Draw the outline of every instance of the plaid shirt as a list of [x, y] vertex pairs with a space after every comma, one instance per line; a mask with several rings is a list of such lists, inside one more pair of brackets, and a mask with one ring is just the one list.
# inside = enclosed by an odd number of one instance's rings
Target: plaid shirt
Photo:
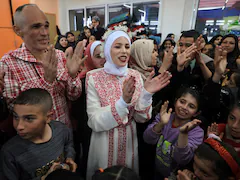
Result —
[[53, 101], [53, 112], [54, 116], [53, 118], [66, 124], [69, 126], [71, 126], [67, 101], [66, 96], [70, 100], [76, 100], [81, 94], [82, 87], [80, 78], [79, 77], [72, 79], [67, 72], [65, 67], [66, 61], [63, 51], [56, 50], [56, 54], [58, 61], [57, 77], [55, 81], [51, 83], [45, 81], [44, 76], [44, 70], [41, 62], [37, 61], [37, 60], [30, 52], [24, 44], [23, 47], [15, 50], [8, 53], [3, 56], [0, 62], [0, 69], [5, 72], [4, 81], [4, 91], [3, 95], [7, 100], [10, 109], [12, 109], [12, 105], [13, 101], [21, 92], [31, 88], [41, 88], [47, 90], [51, 94]]

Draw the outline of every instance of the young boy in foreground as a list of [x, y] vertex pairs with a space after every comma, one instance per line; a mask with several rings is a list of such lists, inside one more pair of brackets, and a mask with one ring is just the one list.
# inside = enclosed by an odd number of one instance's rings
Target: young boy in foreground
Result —
[[7, 142], [3, 147], [1, 151], [0, 168], [0, 179], [7, 179], [14, 180], [25, 179], [44, 180], [48, 174], [55, 170], [55, 169], [69, 167], [71, 171], [75, 172], [77, 167], [76, 163], [73, 161], [75, 154], [73, 146], [72, 133], [68, 127], [60, 122], [51, 120], [52, 112], [51, 113], [53, 101], [50, 94], [45, 90], [37, 88], [33, 88], [23, 92], [18, 96], [14, 102], [13, 115], [13, 125], [18, 134]]

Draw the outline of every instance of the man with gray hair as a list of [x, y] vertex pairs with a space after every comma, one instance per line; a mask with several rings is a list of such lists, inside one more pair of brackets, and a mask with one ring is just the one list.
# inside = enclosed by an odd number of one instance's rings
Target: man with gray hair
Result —
[[96, 40], [101, 40], [102, 37], [105, 32], [105, 29], [101, 27], [100, 26], [100, 18], [97, 16], [93, 16], [92, 18], [92, 22], [91, 33], [94, 37], [95, 35]]

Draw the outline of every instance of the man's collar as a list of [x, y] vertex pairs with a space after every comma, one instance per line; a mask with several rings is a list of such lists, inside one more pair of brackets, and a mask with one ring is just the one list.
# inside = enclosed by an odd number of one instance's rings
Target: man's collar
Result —
[[16, 58], [20, 59], [24, 61], [31, 62], [37, 62], [37, 60], [31, 53], [27, 48], [24, 43], [23, 43], [21, 48], [19, 48], [11, 52], [10, 55]]

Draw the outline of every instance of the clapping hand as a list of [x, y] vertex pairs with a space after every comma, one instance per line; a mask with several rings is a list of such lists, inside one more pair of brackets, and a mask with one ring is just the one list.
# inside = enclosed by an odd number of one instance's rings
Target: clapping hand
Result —
[[144, 84], [144, 87], [148, 92], [153, 94], [157, 92], [167, 86], [170, 82], [170, 78], [172, 77], [171, 73], [170, 73], [167, 71], [166, 71], [155, 77], [154, 76], [155, 72], [153, 70], [147, 78]]
[[210, 136], [208, 135], [213, 134], [217, 136], [221, 139], [222, 139], [224, 135], [223, 131], [222, 133], [219, 133], [218, 128], [218, 124], [214, 123], [212, 123], [210, 127], [209, 125], [207, 131], [207, 136]]
[[161, 120], [160, 122], [164, 125], [165, 125], [169, 122], [172, 111], [172, 108], [171, 108], [167, 111], [169, 103], [169, 101], [165, 101], [163, 105], [161, 107], [160, 112], [160, 116]]
[[177, 180], [191, 180], [196, 178], [196, 177], [193, 172], [190, 171], [186, 169], [182, 170], [184, 171], [178, 170]]
[[50, 45], [45, 52], [43, 56], [42, 63], [44, 71], [44, 78], [47, 82], [51, 83], [56, 79], [57, 73], [58, 60], [56, 56], [56, 52], [53, 46], [54, 45]]
[[77, 166], [77, 165], [72, 158], [67, 158], [66, 161], [66, 165], [67, 163], [70, 167], [70, 169], [72, 172], [76, 172]]
[[[190, 171], [186, 169], [182, 170], [184, 171], [178, 170], [177, 180], [191, 180], [196, 178], [196, 176]], [[169, 180], [169, 178], [164, 178], [164, 180]]]
[[215, 55], [214, 60], [215, 72], [219, 74], [217, 75], [223, 75], [226, 69], [227, 63], [227, 52], [226, 50], [222, 50], [224, 49], [220, 46], [217, 46], [215, 49]]
[[74, 51], [74, 53], [71, 51], [70, 51], [66, 54], [67, 62], [67, 67], [69, 75], [73, 78], [75, 78], [76, 77], [78, 72], [79, 72], [81, 68], [81, 64], [86, 60], [87, 56], [83, 57], [84, 47], [85, 49], [86, 41], [84, 40], [82, 41], [80, 41], [77, 45]]
[[169, 52], [165, 51], [164, 52], [164, 56], [162, 64], [159, 70], [159, 73], [164, 73], [162, 72], [167, 71], [172, 64], [173, 56], [173, 52], [174, 46], [173, 46], [167, 51]]
[[130, 103], [133, 95], [135, 91], [135, 79], [132, 75], [130, 78], [124, 81], [123, 86], [123, 96], [122, 94], [123, 99], [126, 103]]
[[177, 64], [178, 62], [177, 68], [180, 73], [183, 69], [184, 69], [185, 65], [189, 63], [193, 58], [193, 56], [197, 50], [197, 48], [195, 44], [192, 44], [191, 46], [187, 48], [184, 52], [181, 53], [180, 47], [178, 47], [177, 54]]
[[189, 132], [196, 127], [200, 125], [199, 124], [202, 122], [200, 120], [196, 119], [194, 119], [194, 120], [187, 123], [181, 127], [180, 127], [179, 131], [180, 129], [180, 133], [187, 134], [189, 133], [187, 132]]
[[196, 42], [197, 51], [200, 52], [201, 52], [201, 51], [204, 47], [206, 43], [205, 42], [204, 38], [203, 38], [201, 34], [197, 39]]

